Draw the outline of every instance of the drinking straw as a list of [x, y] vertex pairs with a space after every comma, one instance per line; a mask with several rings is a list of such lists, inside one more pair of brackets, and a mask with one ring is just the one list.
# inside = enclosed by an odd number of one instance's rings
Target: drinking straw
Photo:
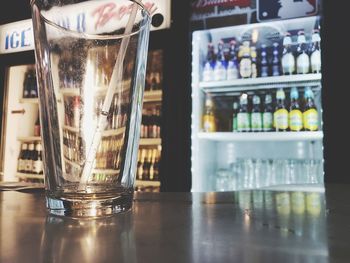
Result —
[[136, 0], [132, 0], [135, 2], [132, 5], [132, 11], [129, 17], [124, 33], [125, 36], [122, 40], [121, 44], [114, 68], [112, 74], [110, 83], [106, 94], [98, 123], [93, 136], [92, 142], [89, 148], [86, 160], [83, 168], [78, 190], [84, 190], [90, 176], [96, 154], [98, 146], [100, 143], [102, 137], [102, 133], [106, 126], [107, 122], [107, 118], [114, 94], [117, 86], [121, 85], [122, 76], [123, 68], [123, 63], [125, 56], [127, 47], [129, 43], [130, 36], [128, 35], [131, 33], [137, 13], [138, 5]]

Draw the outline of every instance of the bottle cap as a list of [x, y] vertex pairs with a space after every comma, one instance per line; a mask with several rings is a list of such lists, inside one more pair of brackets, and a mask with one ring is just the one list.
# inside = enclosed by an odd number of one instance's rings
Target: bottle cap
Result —
[[290, 95], [291, 99], [298, 99], [299, 95], [298, 91], [296, 87], [293, 87], [291, 90]]
[[253, 98], [253, 104], [260, 104], [260, 97], [258, 95], [254, 95]]
[[247, 104], [248, 102], [248, 95], [246, 93], [242, 93], [240, 97], [240, 104]]
[[287, 32], [285, 35], [285, 36], [283, 40], [283, 44], [284, 46], [287, 45], [291, 45], [292, 43], [292, 41], [290, 33]]
[[272, 98], [271, 94], [266, 94], [265, 97], [265, 104], [268, 104], [272, 102]]
[[309, 98], [313, 99], [314, 98], [314, 94], [311, 88], [312, 87], [305, 87], [305, 89], [304, 94], [305, 98]]
[[278, 89], [276, 94], [276, 98], [279, 99], [285, 99], [285, 94], [283, 90], [284, 89]]

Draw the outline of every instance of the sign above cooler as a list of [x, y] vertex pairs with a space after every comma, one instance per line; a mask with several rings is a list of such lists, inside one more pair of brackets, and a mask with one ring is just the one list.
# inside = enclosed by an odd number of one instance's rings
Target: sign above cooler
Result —
[[[105, 28], [111, 28], [111, 24], [116, 24], [116, 20], [122, 20], [128, 10], [128, 3], [124, 6], [118, 6], [112, 1], [92, 1], [77, 4], [73, 11], [55, 12], [51, 12], [50, 16], [54, 13], [65, 14], [57, 16], [57, 24], [65, 28], [68, 28], [79, 32], [98, 33]], [[33, 30], [32, 20], [30, 19], [20, 21], [3, 25], [0, 26], [0, 54], [1, 54], [25, 51], [34, 49]], [[144, 0], [143, 3], [150, 12], [152, 16], [152, 20], [151, 31], [159, 30], [169, 28], [171, 23], [171, 0]]]

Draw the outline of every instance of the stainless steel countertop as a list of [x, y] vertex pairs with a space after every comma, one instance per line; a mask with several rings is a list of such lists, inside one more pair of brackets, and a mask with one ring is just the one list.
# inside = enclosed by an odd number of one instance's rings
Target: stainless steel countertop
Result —
[[50, 216], [46, 214], [44, 191], [28, 193], [10, 191], [0, 192], [0, 262], [75, 262], [233, 262], [304, 262], [308, 263], [339, 262], [350, 262], [350, 186], [327, 185], [325, 192], [312, 190], [292, 191], [276, 191], [270, 190], [229, 192], [225, 193], [136, 193], [132, 211], [106, 218], [91, 220], [80, 220]]

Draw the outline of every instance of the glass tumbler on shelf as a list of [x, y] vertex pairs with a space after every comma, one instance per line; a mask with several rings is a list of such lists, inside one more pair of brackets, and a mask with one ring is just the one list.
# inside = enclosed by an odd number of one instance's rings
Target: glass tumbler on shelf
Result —
[[[43, 142], [43, 152], [47, 208], [51, 214], [75, 217], [95, 217], [109, 215], [129, 210], [132, 206], [141, 120], [150, 26], [150, 13], [139, 0], [80, 1], [48, 0], [31, 0], [31, 5], [35, 47], [36, 69], [38, 78], [40, 119]], [[117, 120], [123, 118], [122, 122]]]

